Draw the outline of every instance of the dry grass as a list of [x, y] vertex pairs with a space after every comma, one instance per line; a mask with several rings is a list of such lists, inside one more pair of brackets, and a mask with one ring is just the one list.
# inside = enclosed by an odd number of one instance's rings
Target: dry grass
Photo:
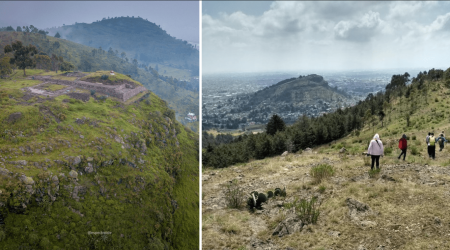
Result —
[[[218, 170], [206, 169], [203, 174], [212, 177], [207, 181], [203, 181], [203, 191], [205, 195], [203, 202], [203, 249], [245, 249], [252, 249], [251, 242], [271, 240], [278, 250], [290, 247], [296, 249], [356, 249], [361, 245], [369, 249], [375, 249], [382, 244], [387, 249], [427, 249], [431, 246], [438, 249], [449, 249], [450, 243], [444, 240], [449, 229], [450, 216], [447, 212], [449, 207], [447, 200], [450, 196], [448, 189], [450, 177], [445, 174], [437, 173], [443, 163], [430, 161], [418, 156], [408, 158], [416, 164], [433, 164], [429, 171], [421, 170], [419, 174], [413, 166], [402, 168], [394, 166], [399, 163], [393, 156], [382, 158], [380, 163], [382, 170], [375, 178], [369, 178], [369, 167], [364, 165], [364, 158], [359, 156], [348, 156], [348, 159], [340, 159], [338, 154], [312, 154], [293, 155], [290, 161], [280, 157], [254, 161], [242, 166]], [[300, 199], [318, 196], [321, 201], [321, 213], [316, 225], [308, 225], [308, 229], [280, 238], [272, 236], [273, 229], [285, 218], [283, 212], [252, 213], [245, 209], [229, 209], [215, 197], [222, 197], [220, 185], [235, 178], [239, 178], [245, 193], [253, 191], [266, 192], [285, 185], [287, 192], [286, 202], [292, 202], [296, 198]], [[377, 213], [364, 219], [376, 222], [377, 226], [373, 228], [364, 228], [350, 220], [345, 202], [348, 197], [356, 199], [369, 205]], [[334, 167], [335, 175], [328, 179], [323, 180], [320, 186], [312, 185], [313, 179], [310, 175], [311, 165], [326, 162]], [[426, 180], [441, 181], [446, 185], [430, 184]], [[396, 181], [381, 179], [382, 174], [391, 177]], [[332, 231], [340, 231], [340, 236], [331, 236]], [[442, 223], [434, 222], [437, 216]], [[426, 184], [421, 184], [421, 178], [425, 180]]]

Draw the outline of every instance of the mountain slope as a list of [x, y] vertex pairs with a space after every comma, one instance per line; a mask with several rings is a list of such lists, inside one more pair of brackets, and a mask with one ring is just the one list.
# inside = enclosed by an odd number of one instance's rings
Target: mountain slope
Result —
[[[17, 40], [22, 41], [24, 45], [32, 44], [36, 46], [38, 50], [46, 53], [51, 56], [52, 53], [64, 57], [64, 60], [73, 63], [76, 70], [83, 71], [113, 70], [123, 74], [129, 74], [135, 79], [139, 81], [147, 88], [168, 102], [168, 105], [175, 110], [180, 122], [184, 122], [184, 116], [189, 112], [196, 112], [199, 110], [198, 97], [198, 92], [191, 91], [184, 89], [173, 83], [171, 84], [160, 79], [152, 73], [139, 68], [135, 64], [129, 63], [113, 54], [108, 54], [106, 51], [97, 49], [66, 40], [48, 36], [43, 36], [39, 34], [16, 32], [0, 32], [0, 56], [3, 52], [3, 47]], [[187, 124], [194, 130], [198, 130], [197, 127]], [[60, 44], [55, 47], [55, 43]]]
[[[404, 82], [393, 88], [392, 80], [388, 93], [372, 95], [360, 103], [362, 114], [365, 124], [333, 141], [316, 142], [311, 150], [302, 146], [299, 151], [258, 160], [253, 160], [221, 169], [210, 168], [203, 171], [203, 229], [202, 233], [203, 247], [210, 249], [228, 248], [285, 249], [448, 249], [450, 245], [444, 239], [449, 228], [450, 216], [446, 211], [450, 208], [448, 204], [450, 179], [448, 166], [450, 162], [449, 145], [445, 145], [442, 152], [437, 145], [436, 160], [429, 160], [425, 138], [429, 131], [439, 135], [443, 130], [448, 136], [450, 113], [450, 68], [444, 71], [432, 69], [413, 78], [411, 85]], [[261, 210], [249, 210], [245, 208], [229, 209], [225, 201], [227, 187], [232, 179], [237, 179], [243, 198], [249, 197], [252, 191], [266, 193], [278, 187], [286, 187], [287, 197], [276, 197], [263, 204]], [[375, 133], [379, 134], [384, 146], [385, 156], [380, 159], [381, 172], [370, 171], [370, 157], [366, 156], [368, 145]], [[316, 224], [300, 220], [300, 200], [310, 201], [315, 196], [316, 207], [321, 210]], [[406, 161], [398, 160], [398, 141], [404, 133], [408, 136], [408, 148]], [[318, 182], [317, 167], [324, 164], [334, 169], [333, 175]], [[370, 116], [371, 107], [376, 115], [380, 109], [384, 112], [383, 121]], [[318, 134], [310, 133], [302, 140], [311, 141]], [[269, 146], [276, 146], [274, 137]], [[338, 110], [336, 114], [344, 114], [345, 110]], [[343, 115], [340, 120], [347, 119]], [[315, 126], [311, 129], [320, 129]]]
[[[174, 114], [163, 100], [151, 92], [141, 93], [124, 103], [118, 99], [80, 88], [71, 88], [61, 83], [48, 83], [37, 80], [39, 76], [49, 76], [60, 80], [73, 81], [73, 77], [64, 74], [28, 69], [26, 78], [22, 76], [22, 71], [17, 71], [6, 79], [0, 79], [0, 140], [0, 249], [34, 248], [52, 249], [198, 249], [198, 135], [187, 129], [174, 119]], [[51, 93], [42, 95], [37, 92], [30, 91], [30, 87]], [[119, 74], [117, 78], [132, 82], [133, 80]]]
[[58, 32], [66, 39], [95, 48], [101, 47], [105, 50], [112, 49], [126, 52], [128, 58], [136, 58], [139, 62], [147, 64], [152, 63], [160, 63], [183, 69], [192, 70], [193, 74], [198, 76], [199, 54], [198, 50], [194, 49], [189, 43], [173, 37], [168, 34], [156, 24], [145, 20], [141, 18], [123, 17], [117, 17], [115, 18], [105, 19], [89, 24], [83, 23], [79, 23], [72, 25], [66, 25], [58, 28], [48, 29], [53, 35]]

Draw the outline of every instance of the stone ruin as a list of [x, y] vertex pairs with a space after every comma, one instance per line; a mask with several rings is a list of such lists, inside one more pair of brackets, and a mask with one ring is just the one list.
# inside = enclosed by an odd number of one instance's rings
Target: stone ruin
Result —
[[71, 81], [66, 80], [54, 79], [50, 76], [35, 76], [34, 79], [43, 81], [44, 83], [48, 83], [64, 85], [88, 90], [118, 98], [122, 101], [126, 101], [136, 95], [142, 92], [148, 90], [143, 86], [134, 86], [128, 83], [124, 83], [120, 85], [105, 85], [98, 83], [93, 83], [79, 80]]

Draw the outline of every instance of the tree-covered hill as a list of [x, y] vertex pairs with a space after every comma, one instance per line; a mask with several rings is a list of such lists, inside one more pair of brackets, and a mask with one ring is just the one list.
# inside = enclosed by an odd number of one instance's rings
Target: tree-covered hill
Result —
[[[305, 116], [299, 117], [296, 123], [272, 134], [264, 133], [239, 136], [233, 142], [226, 144], [212, 143], [205, 151], [203, 155], [203, 165], [220, 168], [239, 163], [246, 162], [252, 159], [259, 159], [280, 154], [285, 151], [294, 152], [310, 147], [326, 144], [344, 137], [350, 134], [360, 134], [365, 129], [370, 129], [373, 133], [377, 131], [385, 135], [402, 133], [415, 130], [440, 128], [448, 123], [448, 105], [443, 101], [449, 93], [450, 83], [450, 70], [431, 69], [420, 73], [411, 79], [408, 73], [393, 75], [391, 81], [386, 87], [386, 91], [375, 94], [369, 94], [365, 100], [361, 101], [355, 106], [343, 109], [339, 109], [335, 112], [314, 118]], [[214, 148], [214, 144], [220, 145]]]
[[[26, 69], [27, 76], [23, 76], [23, 71], [16, 70], [5, 79], [0, 79], [0, 157], [0, 249], [198, 249], [199, 231], [199, 188], [198, 134], [191, 131], [176, 121], [174, 113], [160, 97], [149, 91], [141, 93], [126, 102], [101, 94], [56, 83], [46, 83], [39, 80], [43, 76], [69, 81], [75, 78], [65, 73], [35, 69]], [[69, 43], [61, 41], [61, 54], [71, 56], [75, 65], [79, 54], [83, 54], [85, 50], [66, 47]], [[128, 76], [118, 74], [113, 80], [133, 82]], [[30, 87], [58, 95], [44, 95], [30, 91]], [[44, 44], [27, 37], [24, 41], [33, 42], [45, 51]], [[102, 71], [87, 76], [86, 79], [95, 78]], [[101, 64], [101, 60], [94, 60], [93, 64]]]
[[[114, 71], [127, 75], [140, 82], [147, 88], [152, 91], [166, 101], [170, 107], [176, 111], [177, 118], [180, 122], [184, 122], [184, 116], [190, 112], [194, 112], [199, 111], [198, 90], [189, 90], [186, 83], [171, 77], [160, 76], [155, 69], [147, 67], [144, 69], [138, 67], [137, 61], [131, 62], [119, 57], [114, 53], [108, 52], [102, 49], [97, 49], [59, 38], [48, 36], [44, 34], [28, 32], [0, 31], [0, 57], [4, 57], [3, 48], [7, 45], [17, 40], [22, 42], [25, 45], [35, 45], [38, 51], [47, 55], [50, 57], [54, 54], [59, 57], [63, 57], [64, 61], [70, 62], [74, 65], [76, 70], [88, 72], [101, 70]], [[197, 132], [198, 124], [185, 124]]]
[[90, 24], [84, 23], [77, 23], [73, 25], [67, 25], [57, 28], [47, 29], [52, 34], [59, 33], [62, 38], [66, 39], [95, 48], [102, 48], [107, 51], [112, 47], [113, 53], [117, 50], [118, 57], [125, 51], [124, 57], [128, 57], [130, 61], [136, 58], [139, 62], [147, 65], [151, 63], [162, 64], [176, 68], [190, 70], [193, 76], [198, 76], [199, 56], [199, 51], [186, 41], [174, 38], [156, 24], [139, 17], [116, 17], [112, 18], [104, 18], [101, 20]]

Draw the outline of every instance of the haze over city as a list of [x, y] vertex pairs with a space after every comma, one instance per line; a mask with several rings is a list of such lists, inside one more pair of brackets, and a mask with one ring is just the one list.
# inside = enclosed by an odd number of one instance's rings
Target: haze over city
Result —
[[444, 2], [315, 2], [230, 2], [204, 1], [203, 6], [202, 26], [203, 44], [203, 74], [226, 72], [265, 72], [308, 71], [313, 72], [324, 71], [368, 70], [448, 68], [448, 61], [441, 55], [450, 53], [450, 2]]

